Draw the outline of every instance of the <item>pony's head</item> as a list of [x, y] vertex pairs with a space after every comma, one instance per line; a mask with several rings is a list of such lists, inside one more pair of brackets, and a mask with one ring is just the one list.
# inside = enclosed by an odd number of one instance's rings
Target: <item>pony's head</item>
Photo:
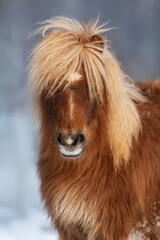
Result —
[[29, 65], [30, 73], [30, 81], [32, 85], [34, 99], [38, 104], [39, 113], [41, 114], [41, 120], [42, 132], [46, 132], [48, 140], [62, 157], [72, 159], [86, 157], [87, 154], [93, 155], [98, 151], [104, 151], [110, 149], [114, 161], [114, 165], [118, 166], [120, 162], [129, 160], [132, 138], [137, 138], [141, 126], [139, 116], [134, 101], [142, 101], [144, 100], [138, 90], [122, 71], [120, 65], [107, 48], [106, 43], [101, 34], [110, 29], [103, 29], [102, 26], [97, 27], [97, 22], [91, 23], [84, 25], [75, 20], [66, 18], [54, 18], [45, 22], [43, 26], [38, 30], [44, 37], [31, 54], [31, 60]]

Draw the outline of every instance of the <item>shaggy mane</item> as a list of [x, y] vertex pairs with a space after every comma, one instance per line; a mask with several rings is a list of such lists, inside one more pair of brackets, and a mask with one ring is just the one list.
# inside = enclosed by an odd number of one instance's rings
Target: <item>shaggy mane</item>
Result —
[[118, 62], [108, 49], [106, 42], [102, 37], [96, 37], [110, 29], [103, 28], [105, 25], [97, 26], [97, 21], [91, 22], [86, 25], [73, 19], [63, 18], [54, 18], [43, 23], [43, 24], [35, 33], [41, 33], [44, 38], [36, 47], [30, 56], [31, 60], [29, 65], [30, 75], [29, 79], [33, 88], [33, 93], [36, 100], [45, 91], [47, 97], [52, 97], [58, 89], [62, 87], [67, 88], [70, 82], [66, 81], [70, 74], [79, 71], [82, 66], [83, 66], [89, 92], [90, 99], [99, 98], [102, 102], [105, 93], [107, 96], [109, 107], [109, 113], [108, 118], [109, 120], [107, 136], [113, 156], [114, 164], [117, 168], [123, 162], [127, 162], [130, 156], [130, 151], [133, 138], [137, 139], [141, 126], [140, 119], [134, 101], [139, 102], [145, 101], [139, 90], [128, 77], [123, 72]]

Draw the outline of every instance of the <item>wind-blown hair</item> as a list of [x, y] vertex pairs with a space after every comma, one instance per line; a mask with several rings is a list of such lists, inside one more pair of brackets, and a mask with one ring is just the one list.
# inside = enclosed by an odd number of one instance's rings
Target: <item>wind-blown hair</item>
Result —
[[138, 134], [141, 129], [141, 123], [139, 117], [139, 115], [134, 102], [141, 102], [145, 100], [138, 89], [128, 77], [123, 72], [120, 65], [109, 50], [107, 43], [99, 34], [102, 34], [109, 30], [102, 25], [98, 27], [97, 22], [90, 22], [89, 24], [85, 25], [73, 19], [63, 18], [54, 18], [44, 22], [42, 26], [35, 32], [36, 34], [41, 33], [44, 37], [43, 41], [38, 44], [32, 53], [30, 57], [31, 58], [29, 66], [30, 72], [30, 81], [33, 88], [33, 94], [36, 100], [45, 91], [47, 98], [53, 96], [60, 87], [64, 86], [65, 90], [70, 83], [71, 82], [67, 81], [71, 73], [79, 71], [82, 65], [83, 67], [88, 87], [90, 100], [99, 98], [101, 102], [105, 93], [107, 97], [109, 110], [108, 118], [109, 124], [106, 134], [114, 160], [114, 164], [117, 168], [123, 161], [127, 162], [130, 156], [130, 152], [133, 138], [137, 139]]

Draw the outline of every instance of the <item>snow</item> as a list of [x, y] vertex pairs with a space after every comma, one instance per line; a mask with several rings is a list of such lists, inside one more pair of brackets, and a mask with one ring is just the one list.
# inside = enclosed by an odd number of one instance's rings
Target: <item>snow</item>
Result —
[[58, 236], [57, 232], [50, 227], [49, 221], [44, 213], [38, 210], [32, 210], [28, 216], [29, 217], [23, 218], [17, 217], [9, 219], [7, 221], [1, 218], [0, 219], [0, 240], [58, 240]]

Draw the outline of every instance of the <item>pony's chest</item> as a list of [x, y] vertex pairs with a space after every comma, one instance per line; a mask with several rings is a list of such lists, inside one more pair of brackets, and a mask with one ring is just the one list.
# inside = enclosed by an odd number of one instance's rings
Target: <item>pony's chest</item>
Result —
[[58, 194], [56, 195], [55, 204], [55, 211], [56, 219], [62, 223], [62, 224], [67, 225], [76, 226], [81, 225], [81, 228], [85, 231], [90, 228], [92, 227], [93, 220], [95, 215], [96, 215], [95, 210], [95, 204], [91, 203], [91, 202], [87, 197], [87, 196], [82, 194], [80, 190], [74, 189], [72, 188], [67, 191], [62, 191]]

